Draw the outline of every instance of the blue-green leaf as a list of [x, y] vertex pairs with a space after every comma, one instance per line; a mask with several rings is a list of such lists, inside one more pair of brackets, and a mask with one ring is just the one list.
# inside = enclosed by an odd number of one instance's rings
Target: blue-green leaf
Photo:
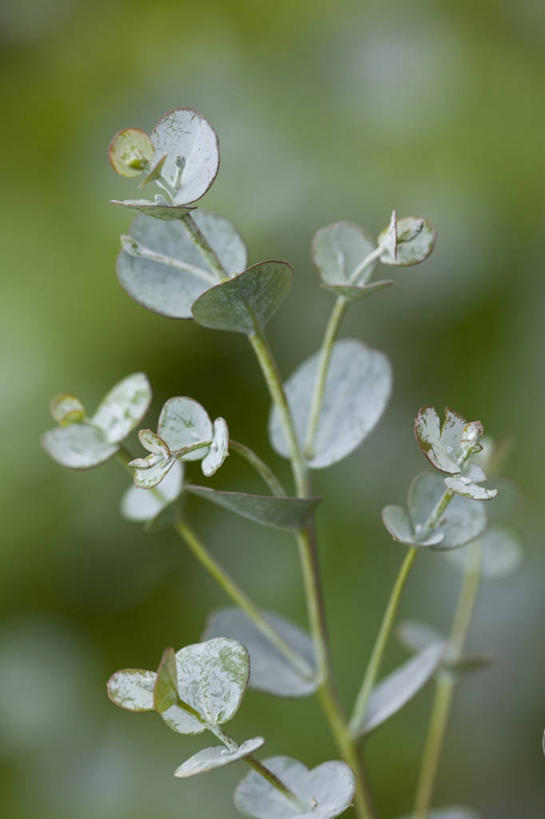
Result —
[[[431, 547], [442, 550], [454, 549], [476, 539], [485, 531], [487, 524], [487, 518], [484, 503], [455, 496], [450, 502], [434, 531], [442, 533], [444, 537], [441, 542]], [[422, 473], [415, 478], [411, 484], [408, 495], [408, 508], [417, 539], [419, 533], [445, 493], [445, 486], [441, 476], [431, 473]]]
[[111, 390], [101, 402], [91, 421], [94, 426], [101, 430], [106, 441], [110, 443], [116, 443], [122, 441], [140, 422], [148, 410], [152, 395], [149, 381], [143, 373], [135, 373], [122, 380]]
[[75, 423], [65, 427], [58, 427], [44, 433], [41, 439], [42, 446], [51, 457], [61, 465], [74, 469], [88, 469], [99, 465], [110, 459], [118, 450], [118, 445], [106, 442], [102, 432], [94, 427], [84, 423]]
[[264, 745], [265, 740], [261, 737], [255, 737], [244, 742], [239, 746], [233, 749], [228, 749], [224, 746], [217, 746], [211, 747], [201, 750], [177, 768], [174, 775], [179, 778], [188, 778], [202, 773], [206, 773], [218, 768], [239, 760], [251, 755], [257, 750]]
[[128, 711], [140, 712], [153, 711], [154, 707], [153, 692], [157, 676], [155, 672], [141, 669], [126, 669], [114, 673], [108, 681], [107, 686], [108, 697], [116, 705]]
[[311, 498], [281, 497], [269, 495], [258, 495], [239, 492], [223, 491], [191, 484], [186, 484], [185, 489], [189, 492], [250, 520], [264, 525], [282, 529], [298, 529], [311, 518], [322, 498]]
[[202, 443], [204, 447], [198, 448], [183, 455], [183, 461], [199, 460], [206, 454], [213, 437], [213, 425], [205, 409], [195, 400], [187, 397], [177, 396], [166, 401], [160, 415], [158, 425], [158, 434], [167, 444], [172, 453]]
[[386, 528], [394, 540], [398, 541], [411, 546], [422, 547], [428, 547], [440, 544], [444, 539], [444, 533], [441, 531], [433, 530], [424, 537], [419, 538], [417, 534], [412, 520], [407, 510], [402, 507], [393, 505], [388, 505], [382, 511], [382, 519]]
[[[388, 243], [385, 247], [380, 257], [381, 262], [388, 265], [409, 266], [417, 264], [425, 260], [433, 250], [436, 238], [436, 232], [430, 222], [421, 218], [407, 217], [396, 221], [396, 240], [394, 244]], [[378, 243], [383, 244], [392, 226], [388, 226], [378, 237]]]
[[183, 486], [183, 464], [177, 460], [171, 469], [161, 482], [160, 486], [155, 490], [139, 488], [133, 485], [125, 493], [121, 502], [121, 515], [128, 520], [136, 522], [153, 520], [168, 506], [179, 497]]

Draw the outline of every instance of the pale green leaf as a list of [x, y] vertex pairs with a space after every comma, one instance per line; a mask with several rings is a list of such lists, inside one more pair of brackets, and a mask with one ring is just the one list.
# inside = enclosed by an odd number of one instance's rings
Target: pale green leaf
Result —
[[161, 715], [173, 706], [177, 705], [179, 700], [177, 685], [177, 671], [176, 656], [173, 648], [167, 648], [164, 652], [157, 673], [153, 694], [155, 710]]
[[309, 808], [302, 810], [253, 770], [237, 785], [234, 798], [237, 809], [244, 815], [261, 819], [330, 819], [341, 814], [351, 806], [355, 790], [354, 774], [345, 763], [338, 761], [326, 762], [311, 770], [297, 760], [282, 755], [264, 760], [264, 764]]
[[156, 197], [155, 202], [145, 199], [111, 200], [111, 203], [137, 211], [141, 214], [148, 217], [166, 221], [178, 221], [186, 214], [191, 212], [194, 208], [183, 205], [171, 205], [162, 197]]
[[342, 285], [354, 287], [367, 284], [373, 273], [375, 265], [374, 261], [362, 268], [362, 263], [372, 252], [375, 248], [375, 244], [372, 238], [359, 226], [351, 222], [341, 221], [322, 228], [315, 234], [312, 244], [312, 258], [324, 284], [332, 286]]
[[469, 476], [462, 475], [452, 477], [448, 477], [444, 479], [445, 486], [456, 494], [469, 499], [480, 501], [485, 501], [494, 499], [498, 493], [497, 489], [490, 489], [481, 486], [473, 482]]
[[133, 472], [134, 483], [136, 488], [147, 491], [153, 489], [161, 483], [177, 461], [173, 455], [166, 458], [156, 455], [150, 455], [145, 458], [135, 459], [129, 462], [128, 466]]
[[330, 290], [341, 296], [350, 300], [359, 300], [385, 288], [394, 284], [393, 280], [381, 280], [368, 284], [359, 286], [339, 285], [331, 285], [323, 284], [324, 289]]
[[407, 510], [402, 507], [393, 505], [388, 505], [382, 511], [382, 519], [386, 528], [394, 540], [401, 542], [408, 545], [420, 547], [428, 547], [440, 544], [444, 539], [444, 534], [440, 531], [433, 531], [429, 533], [427, 537], [418, 537], [411, 519]]
[[268, 495], [258, 495], [240, 492], [222, 491], [186, 483], [186, 490], [191, 493], [253, 521], [264, 525], [282, 529], [298, 529], [311, 518], [320, 502], [320, 498], [307, 498], [283, 497]]
[[354, 733], [358, 736], [368, 734], [400, 710], [419, 692], [435, 673], [441, 661], [446, 646], [442, 643], [429, 646], [414, 656], [378, 683], [370, 695], [362, 725], [357, 728]]
[[121, 502], [121, 514], [125, 519], [136, 522], [153, 520], [168, 506], [179, 497], [183, 486], [183, 464], [177, 460], [171, 469], [161, 482], [160, 486], [154, 490], [139, 488], [133, 485], [125, 493]]
[[[172, 453], [203, 442], [209, 446], [213, 437], [213, 425], [205, 409], [196, 401], [190, 398], [177, 396], [167, 400], [162, 409], [158, 424], [158, 434], [167, 443]], [[208, 450], [204, 446], [183, 455], [183, 461], [200, 460]]]
[[[379, 257], [381, 262], [388, 265], [409, 266], [417, 264], [425, 260], [433, 250], [436, 238], [436, 232], [430, 222], [425, 219], [411, 217], [407, 217], [397, 221], [397, 241], [394, 249], [390, 242]], [[389, 229], [388, 227], [378, 238], [378, 243], [382, 244]]]
[[208, 328], [250, 334], [258, 327], [263, 328], [281, 304], [291, 287], [292, 269], [286, 262], [270, 260], [259, 263], [250, 267], [242, 273], [208, 290], [199, 297], [192, 307], [193, 317], [200, 324]]
[[213, 770], [244, 758], [252, 754], [257, 750], [264, 745], [265, 740], [261, 737], [255, 737], [244, 742], [238, 747], [234, 749], [228, 749], [223, 746], [217, 746], [211, 747], [201, 750], [177, 768], [174, 775], [179, 778], [188, 778], [200, 774], [209, 772]]
[[113, 388], [100, 403], [91, 423], [102, 431], [105, 438], [109, 443], [117, 443], [123, 440], [139, 423], [147, 412], [152, 396], [150, 384], [146, 376], [142, 373], [137, 373], [127, 377], [117, 384]]
[[[308, 459], [309, 466], [313, 468], [324, 468], [342, 459], [359, 446], [381, 417], [391, 392], [392, 376], [390, 363], [383, 353], [373, 350], [357, 340], [343, 340], [335, 343], [332, 353], [316, 437], [313, 456]], [[305, 361], [286, 382], [285, 388], [299, 440], [304, 443], [319, 360], [319, 352]], [[271, 415], [269, 426], [270, 439], [275, 450], [285, 457], [289, 457], [290, 451], [278, 411], [274, 408]]]
[[109, 157], [112, 167], [120, 176], [133, 177], [140, 175], [149, 165], [155, 153], [153, 144], [147, 133], [140, 129], [134, 128], [128, 128], [119, 132], [112, 138], [109, 148]]
[[[181, 222], [164, 222], [140, 215], [132, 223], [129, 235], [117, 259], [117, 274], [121, 285], [133, 299], [148, 309], [171, 318], [192, 318], [191, 306], [199, 296], [218, 281], [217, 275], [195, 245]], [[247, 252], [244, 243], [231, 223], [223, 218], [199, 209], [193, 216], [194, 221], [209, 243], [230, 276], [234, 276], [245, 269], [247, 262]]]
[[155, 672], [141, 669], [126, 669], [114, 673], [108, 681], [107, 686], [108, 697], [114, 704], [128, 711], [143, 712], [154, 710], [154, 703], [153, 692], [157, 676]]
[[77, 397], [69, 394], [62, 394], [57, 396], [51, 401], [50, 406], [51, 415], [56, 422], [62, 426], [67, 426], [73, 423], [82, 422], [85, 417], [85, 411], [82, 403]]
[[203, 474], [207, 477], [213, 476], [223, 464], [229, 453], [229, 433], [226, 421], [220, 417], [214, 421], [213, 428], [213, 439], [207, 454], [206, 454], [201, 463]]
[[[454, 549], [476, 539], [484, 532], [487, 524], [487, 518], [484, 503], [456, 496], [451, 500], [435, 530], [442, 533], [444, 537], [440, 543], [431, 547], [440, 550]], [[419, 534], [445, 492], [444, 480], [440, 475], [429, 473], [422, 473], [413, 480], [409, 489], [408, 498], [408, 507], [415, 533]]]
[[172, 183], [174, 183], [177, 167], [176, 158], [181, 157], [185, 162], [180, 185], [175, 197], [175, 204], [188, 204], [196, 201], [204, 195], [215, 179], [219, 166], [219, 148], [217, 135], [208, 121], [193, 109], [179, 108], [169, 112], [162, 117], [151, 132], [151, 140], [158, 156], [168, 155], [163, 168], [163, 176]]
[[397, 633], [400, 640], [403, 645], [410, 650], [419, 652], [433, 645], [444, 643], [446, 639], [442, 633], [425, 623], [412, 620], [402, 621], [397, 629]]
[[250, 655], [250, 687], [281, 697], [303, 697], [312, 694], [317, 688], [318, 682], [312, 642], [308, 634], [281, 616], [272, 612], [262, 611], [261, 614], [266, 622], [300, 659], [297, 667], [281, 653], [257, 627], [245, 612], [237, 608], [225, 608], [212, 613], [208, 621], [203, 638], [224, 637], [232, 638], [244, 645]]
[[[500, 578], [505, 577], [517, 570], [522, 562], [522, 549], [518, 538], [508, 529], [503, 526], [493, 525], [480, 537], [481, 549], [481, 573], [484, 578]], [[451, 564], [464, 572], [470, 559], [469, 548], [464, 548], [452, 552], [448, 552], [446, 556]]]
[[[447, 407], [445, 410], [443, 422], [440, 426], [439, 416], [433, 407], [425, 407], [420, 409], [415, 421], [415, 433], [419, 446], [432, 465], [438, 470], [455, 476], [464, 470], [464, 463], [469, 455], [480, 451], [481, 447], [479, 440], [484, 432], [482, 424], [478, 421], [468, 422], [459, 414]], [[474, 480], [485, 480], [483, 476]]]
[[104, 438], [102, 432], [94, 427], [84, 423], [75, 423], [65, 427], [58, 427], [44, 433], [41, 439], [42, 446], [53, 459], [63, 466], [75, 469], [88, 469], [99, 465], [110, 459], [118, 450], [118, 445], [107, 442]]

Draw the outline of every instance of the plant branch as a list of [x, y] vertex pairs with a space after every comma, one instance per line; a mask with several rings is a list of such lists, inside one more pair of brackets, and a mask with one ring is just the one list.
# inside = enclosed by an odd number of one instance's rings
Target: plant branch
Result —
[[367, 667], [360, 690], [356, 699], [352, 716], [350, 720], [350, 729], [353, 736], [358, 735], [364, 722], [367, 705], [379, 673], [387, 642], [393, 626], [403, 591], [411, 568], [417, 553], [417, 547], [410, 547], [407, 552], [394, 584], [373, 649]]
[[[438, 674], [434, 699], [417, 788], [414, 813], [415, 819], [426, 819], [431, 803], [436, 775], [453, 699], [456, 680], [455, 674], [447, 669], [442, 669]], [[449, 658], [452, 662], [460, 659], [466, 638], [480, 582], [481, 562], [481, 543], [477, 541], [467, 547], [471, 550], [470, 557], [465, 573], [447, 648]]]

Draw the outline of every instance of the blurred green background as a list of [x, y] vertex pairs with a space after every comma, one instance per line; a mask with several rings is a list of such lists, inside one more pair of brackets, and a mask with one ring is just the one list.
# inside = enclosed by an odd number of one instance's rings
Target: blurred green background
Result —
[[[422, 267], [394, 271], [397, 286], [353, 307], [342, 333], [364, 339], [391, 356], [396, 388], [381, 426], [347, 461], [315, 476], [315, 490], [328, 498], [320, 513], [321, 553], [339, 687], [347, 707], [355, 693], [403, 549], [382, 530], [380, 508], [402, 501], [409, 479], [425, 466], [412, 437], [412, 419], [420, 404], [452, 405], [470, 418], [481, 418], [492, 436], [512, 435], [516, 443], [508, 466], [522, 493], [515, 520], [526, 545], [526, 564], [516, 576], [481, 589], [470, 647], [495, 652], [497, 663], [461, 684], [438, 780], [435, 804], [469, 803], [490, 819], [544, 816], [544, 761], [540, 747], [545, 714], [543, 494], [544, 310], [543, 242], [545, 159], [545, 5], [539, 0], [371, 2], [290, 0], [202, 0], [198, 3], [132, 0], [4, 0], [0, 8], [2, 123], [2, 325], [3, 534], [0, 554], [0, 763], [3, 816], [72, 819], [236, 816], [230, 795], [244, 768], [242, 764], [183, 784], [172, 777], [173, 769], [207, 740], [174, 735], [154, 716], [130, 716], [108, 704], [104, 683], [113, 670], [128, 666], [155, 667], [164, 647], [198, 640], [207, 612], [226, 601], [172, 533], [149, 536], [118, 518], [118, 503], [128, 479], [115, 462], [89, 473], [69, 473], [50, 461], [39, 447], [39, 434], [50, 425], [47, 401], [58, 391], [76, 392], [91, 409], [115, 381], [138, 369], [148, 373], [155, 389], [152, 424], [164, 398], [187, 393], [228, 419], [233, 435], [258, 449], [287, 477], [287, 468], [270, 453], [265, 428], [269, 402], [245, 339], [161, 318], [132, 303], [116, 283], [113, 261], [130, 216], [107, 200], [132, 194], [133, 184], [113, 175], [105, 154], [111, 134], [125, 126], [151, 127], [165, 109], [195, 106], [219, 131], [223, 166], [204, 206], [229, 217], [246, 237], [253, 262], [266, 257], [290, 259], [296, 271], [292, 294], [269, 328], [284, 374], [317, 348], [331, 303], [311, 267], [308, 248], [315, 229], [344, 217], [379, 232], [394, 205], [400, 214], [427, 215], [440, 231], [436, 251]], [[188, 513], [217, 555], [263, 604], [304, 623], [305, 613], [293, 540], [194, 503]], [[432, 693], [428, 690], [368, 742], [369, 767], [383, 819], [409, 811]], [[296, 755], [310, 765], [336, 755], [315, 700], [280, 701], [250, 691], [232, 730], [241, 739], [261, 732], [268, 737], [267, 752]], [[417, 563], [401, 613], [449, 625], [460, 579], [437, 555], [426, 555]], [[253, 477], [233, 458], [215, 485], [258, 487]], [[394, 644], [386, 657], [389, 669], [404, 655]]]

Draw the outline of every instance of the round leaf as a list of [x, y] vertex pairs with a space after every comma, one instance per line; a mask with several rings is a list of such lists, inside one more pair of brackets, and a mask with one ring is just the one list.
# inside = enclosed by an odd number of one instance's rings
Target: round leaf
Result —
[[73, 423], [84, 421], [85, 416], [85, 412], [82, 402], [76, 397], [69, 394], [57, 395], [51, 402], [50, 407], [51, 414], [54, 420], [62, 426], [67, 426]]
[[193, 756], [177, 768], [174, 775], [179, 778], [188, 778], [202, 773], [206, 773], [218, 768], [247, 757], [264, 745], [265, 740], [261, 737], [254, 737], [241, 744], [238, 748], [232, 749], [228, 749], [223, 746], [215, 746], [204, 749]]
[[163, 174], [166, 179], [174, 180], [177, 168], [176, 159], [180, 156], [185, 162], [180, 187], [175, 197], [176, 204], [188, 204], [196, 201], [204, 195], [215, 179], [219, 166], [219, 145], [216, 133], [208, 121], [194, 110], [187, 108], [178, 108], [169, 112], [162, 117], [151, 132], [151, 140], [158, 156], [168, 155], [163, 167]]
[[102, 431], [105, 439], [110, 443], [117, 443], [123, 440], [139, 423], [147, 412], [152, 396], [150, 384], [146, 376], [142, 373], [137, 373], [127, 377], [113, 387], [100, 404], [91, 422]]
[[431, 532], [426, 538], [418, 539], [411, 519], [408, 513], [404, 508], [399, 506], [389, 505], [383, 509], [382, 514], [383, 523], [393, 539], [408, 545], [419, 547], [428, 547], [436, 545], [442, 542], [444, 538], [444, 534], [439, 531]]
[[[380, 257], [380, 261], [385, 264], [400, 266], [409, 266], [417, 264], [425, 260], [433, 250], [436, 238], [436, 232], [430, 222], [424, 219], [411, 217], [407, 217], [397, 221], [397, 241], [394, 249], [390, 247], [385, 248]], [[381, 244], [388, 230], [387, 228], [378, 238], [378, 243]]]
[[[133, 222], [130, 231], [130, 236], [138, 245], [144, 255], [134, 255], [128, 243], [117, 258], [117, 272], [119, 281], [124, 290], [136, 301], [143, 306], [166, 317], [183, 319], [192, 318], [191, 306], [198, 297], [217, 281], [217, 276], [195, 246], [187, 231], [179, 221], [166, 222], [139, 215]], [[240, 273], [247, 265], [247, 252], [244, 243], [230, 221], [198, 209], [193, 217], [198, 229], [203, 233], [230, 276]]]
[[81, 423], [75, 423], [65, 427], [58, 427], [48, 431], [42, 436], [41, 442], [43, 447], [50, 456], [61, 465], [74, 469], [88, 469], [99, 465], [110, 459], [118, 450], [117, 444], [107, 443], [101, 431], [90, 425]]
[[315, 235], [312, 244], [312, 256], [314, 264], [325, 284], [334, 286], [339, 285], [350, 286], [365, 285], [372, 276], [375, 264], [374, 262], [359, 270], [361, 263], [375, 248], [375, 244], [372, 238], [359, 226], [351, 222], [341, 221], [320, 229]]
[[[373, 350], [356, 340], [343, 340], [335, 343], [333, 348], [313, 455], [308, 462], [312, 468], [324, 468], [342, 459], [359, 446], [378, 421], [384, 410], [391, 392], [392, 376], [390, 363], [383, 353]], [[286, 382], [285, 388], [299, 440], [304, 442], [318, 365], [319, 357], [318, 353], [305, 361]], [[290, 452], [278, 411], [274, 408], [271, 415], [269, 430], [272, 445], [279, 454], [289, 458]]]
[[[213, 426], [205, 409], [196, 400], [186, 397], [173, 397], [164, 404], [158, 421], [158, 435], [167, 443], [172, 453], [201, 442], [211, 442], [213, 437]], [[186, 453], [183, 457], [184, 461], [200, 460], [205, 452], [205, 448]]]
[[301, 810], [257, 773], [253, 770], [240, 782], [236, 789], [234, 799], [237, 809], [245, 815], [259, 819], [318, 819], [330, 819], [343, 813], [351, 805], [355, 790], [355, 780], [352, 771], [345, 763], [338, 761], [326, 762], [311, 770], [297, 760], [282, 756], [266, 759], [264, 763], [303, 803], [308, 804], [308, 810]]
[[250, 267], [242, 273], [208, 290], [199, 297], [192, 307], [193, 317], [200, 324], [208, 328], [250, 334], [256, 329], [256, 324], [260, 327], [264, 327], [283, 301], [291, 287], [292, 269], [286, 262], [272, 260], [259, 263]]
[[293, 498], [215, 490], [211, 488], [188, 484], [184, 487], [189, 492], [260, 524], [282, 529], [298, 529], [311, 518], [321, 500], [320, 498]]
[[203, 474], [207, 477], [213, 476], [223, 464], [229, 453], [229, 433], [226, 421], [220, 417], [214, 421], [213, 428], [213, 436], [212, 443], [207, 454], [203, 459], [201, 463]]
[[256, 626], [246, 613], [236, 608], [225, 608], [215, 612], [209, 617], [203, 638], [224, 637], [232, 638], [244, 645], [250, 656], [250, 677], [249, 684], [252, 688], [281, 697], [302, 697], [310, 695], [316, 691], [318, 683], [312, 642], [308, 634], [284, 618], [272, 612], [261, 611], [263, 618], [306, 665], [307, 669], [294, 667], [294, 663], [287, 659]]
[[108, 697], [114, 704], [128, 711], [143, 712], [154, 710], [153, 692], [156, 680], [156, 673], [151, 671], [138, 669], [126, 669], [115, 673], [108, 680], [107, 687]]
[[[480, 538], [482, 554], [481, 573], [484, 578], [500, 578], [505, 577], [517, 570], [522, 562], [522, 549], [519, 541], [509, 530], [501, 526], [491, 526]], [[465, 548], [446, 554], [452, 565], [461, 571], [465, 571], [469, 558], [469, 550]]]
[[125, 519], [136, 522], [153, 520], [164, 509], [181, 494], [183, 483], [183, 464], [177, 460], [171, 469], [161, 482], [160, 486], [154, 491], [131, 486], [125, 493], [121, 502], [121, 514]]
[[128, 128], [119, 132], [113, 137], [109, 147], [109, 157], [112, 167], [120, 176], [133, 177], [140, 175], [146, 168], [154, 156], [154, 147], [150, 138], [142, 129]]
[[[440, 550], [457, 548], [479, 537], [486, 530], [487, 518], [483, 503], [455, 496], [449, 504], [436, 530], [444, 535], [443, 541], [431, 547]], [[422, 473], [415, 478], [411, 484], [408, 495], [408, 508], [416, 535], [434, 510], [445, 491], [444, 481], [438, 474]]]

